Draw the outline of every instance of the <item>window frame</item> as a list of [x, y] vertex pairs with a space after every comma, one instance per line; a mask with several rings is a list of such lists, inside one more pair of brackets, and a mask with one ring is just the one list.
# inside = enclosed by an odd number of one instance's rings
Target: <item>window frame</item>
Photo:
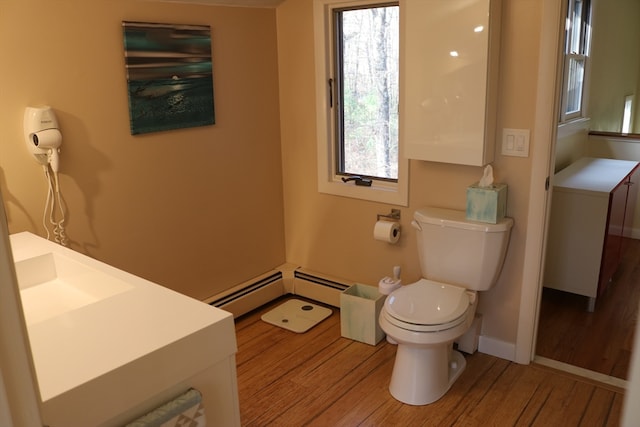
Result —
[[[318, 191], [322, 193], [403, 206], [408, 206], [408, 190], [409, 162], [404, 153], [401, 133], [398, 137], [398, 177], [396, 181], [385, 178], [372, 178], [372, 186], [361, 186], [352, 181], [346, 183], [341, 180], [344, 175], [337, 171], [339, 151], [337, 147], [337, 129], [336, 116], [331, 105], [334, 100], [335, 92], [335, 52], [333, 22], [334, 9], [354, 8], [398, 4], [398, 1], [380, 0], [314, 0], [314, 34], [316, 69], [315, 81], [316, 89], [317, 159], [318, 171]], [[400, 64], [402, 64], [402, 37], [400, 33]], [[402, 86], [402, 76], [399, 81]]]
[[[592, 0], [583, 0], [585, 8], [579, 17], [580, 21], [580, 25], [577, 29], [574, 21], [575, 13], [575, 0], [567, 0], [567, 11], [565, 17], [565, 40], [563, 52], [563, 78], [560, 114], [559, 122], [564, 123], [573, 120], [586, 118], [587, 114], [588, 88], [588, 83], [590, 72], [591, 26], [593, 15], [593, 5]], [[580, 88], [580, 98], [579, 107], [571, 112], [567, 112], [570, 88], [569, 75], [572, 61], [583, 63], [583, 69], [582, 84]], [[572, 50], [572, 42], [577, 41], [577, 51]]]

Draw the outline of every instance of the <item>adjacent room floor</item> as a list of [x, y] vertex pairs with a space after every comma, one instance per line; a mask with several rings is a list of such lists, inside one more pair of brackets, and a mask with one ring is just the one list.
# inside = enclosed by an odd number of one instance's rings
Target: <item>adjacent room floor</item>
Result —
[[625, 239], [626, 248], [622, 262], [604, 295], [597, 299], [594, 312], [587, 312], [587, 297], [545, 288], [543, 294], [538, 331], [536, 354], [548, 358], [621, 379], [627, 379], [637, 321], [640, 298], [640, 240]]
[[535, 365], [521, 365], [480, 353], [467, 357], [468, 367], [449, 392], [437, 402], [424, 406], [405, 405], [392, 398], [387, 389], [394, 362], [395, 347], [384, 341], [373, 347], [340, 336], [339, 310], [333, 308], [333, 314], [317, 326], [302, 335], [260, 321], [260, 315], [283, 301], [279, 300], [236, 320], [238, 346], [237, 365], [242, 426], [452, 426], [492, 425], [497, 426], [535, 425], [546, 426], [619, 426], [623, 400], [622, 390]]

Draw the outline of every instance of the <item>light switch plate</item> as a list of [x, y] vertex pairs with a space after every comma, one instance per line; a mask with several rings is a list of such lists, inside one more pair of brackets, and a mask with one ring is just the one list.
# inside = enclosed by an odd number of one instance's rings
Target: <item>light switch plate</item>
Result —
[[529, 143], [530, 131], [527, 129], [517, 129], [503, 128], [502, 155], [508, 156], [527, 157], [529, 156]]

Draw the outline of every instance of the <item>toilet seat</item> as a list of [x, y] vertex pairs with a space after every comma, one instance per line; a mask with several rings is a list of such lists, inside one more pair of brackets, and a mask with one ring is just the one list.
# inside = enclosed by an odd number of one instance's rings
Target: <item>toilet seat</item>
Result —
[[467, 312], [475, 300], [475, 293], [461, 287], [432, 281], [426, 279], [422, 279], [414, 284], [405, 286], [392, 292], [385, 301], [383, 314], [390, 323], [403, 329], [419, 332], [437, 332], [453, 328], [463, 323], [466, 319]]

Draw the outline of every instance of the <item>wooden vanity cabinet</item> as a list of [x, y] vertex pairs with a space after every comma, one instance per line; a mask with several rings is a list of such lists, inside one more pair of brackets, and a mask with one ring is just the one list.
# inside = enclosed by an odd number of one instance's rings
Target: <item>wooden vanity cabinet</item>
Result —
[[589, 297], [588, 311], [594, 311], [596, 298], [602, 295], [607, 288], [620, 263], [625, 248], [623, 237], [630, 237], [638, 189], [638, 181], [640, 177], [639, 162], [633, 161], [607, 159], [583, 158], [554, 175], [553, 191], [544, 280], [544, 286]]

